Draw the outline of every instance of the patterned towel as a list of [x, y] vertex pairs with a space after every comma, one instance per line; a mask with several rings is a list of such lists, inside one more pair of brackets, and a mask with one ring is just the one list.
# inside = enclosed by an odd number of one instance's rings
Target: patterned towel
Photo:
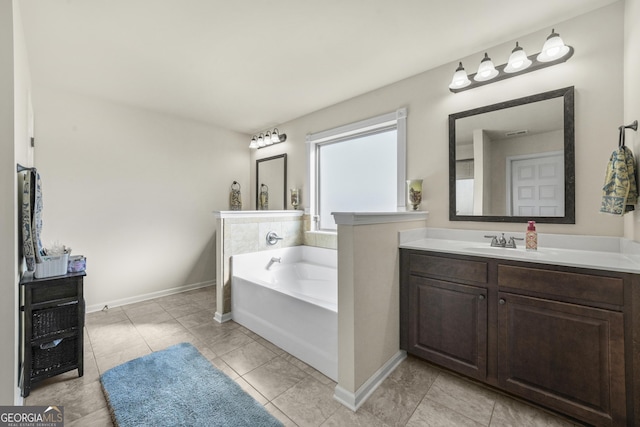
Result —
[[42, 226], [42, 198], [40, 177], [38, 173], [33, 170], [26, 173], [24, 177], [24, 181], [21, 218], [22, 216], [22, 229], [23, 253], [29, 271], [35, 271], [35, 263], [42, 262], [42, 246], [40, 237]]
[[603, 194], [600, 212], [618, 215], [622, 215], [627, 212], [634, 210], [634, 206], [638, 200], [638, 191], [635, 173], [635, 160], [633, 154], [629, 148], [623, 145], [613, 152], [608, 163], [606, 175], [603, 190]]

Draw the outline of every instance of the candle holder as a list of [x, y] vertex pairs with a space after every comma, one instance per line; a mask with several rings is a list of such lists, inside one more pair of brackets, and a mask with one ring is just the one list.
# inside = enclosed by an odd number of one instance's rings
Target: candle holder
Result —
[[237, 181], [233, 181], [231, 186], [230, 199], [230, 210], [234, 211], [238, 211], [242, 209], [241, 193], [241, 189], [240, 185]]
[[300, 203], [300, 190], [296, 188], [294, 189], [290, 189], [290, 201], [293, 208], [295, 210], [297, 209]]
[[406, 180], [407, 188], [407, 204], [412, 206], [412, 210], [417, 211], [422, 201], [422, 187], [423, 179], [416, 179], [414, 180]]

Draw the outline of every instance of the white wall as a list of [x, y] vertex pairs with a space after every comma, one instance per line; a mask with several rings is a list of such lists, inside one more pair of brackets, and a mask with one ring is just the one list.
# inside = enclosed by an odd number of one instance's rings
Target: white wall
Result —
[[[509, 231], [524, 231], [524, 224], [512, 224], [477, 222], [449, 222], [448, 217], [449, 206], [448, 185], [448, 114], [568, 86], [575, 86], [576, 172], [576, 225], [540, 224], [540, 231], [547, 233], [580, 234], [619, 236], [623, 235], [623, 222], [620, 218], [599, 214], [601, 191], [608, 157], [617, 146], [617, 128], [623, 121], [623, 1], [561, 23], [549, 22], [549, 28], [517, 39], [530, 55], [539, 51], [553, 26], [566, 43], [575, 48], [575, 55], [565, 63], [453, 95], [448, 89], [457, 61], [278, 126], [279, 130], [288, 134], [287, 148], [290, 182], [305, 183], [305, 135], [395, 110], [400, 107], [408, 107], [407, 132], [407, 178], [424, 178], [423, 208], [430, 211], [428, 226]], [[505, 63], [517, 40], [506, 40], [503, 44], [485, 48], [497, 65]], [[470, 73], [474, 73], [485, 51], [460, 59]], [[303, 189], [303, 204], [308, 207], [308, 191]]]
[[[636, 0], [625, 0], [625, 7], [624, 32], [624, 125], [629, 124], [636, 120], [640, 120], [640, 81], [638, 78], [640, 71], [640, 57], [637, 52], [640, 52], [640, 27], [637, 22], [640, 22], [640, 1]], [[625, 237], [640, 241], [640, 210], [637, 210], [630, 214], [625, 215]], [[637, 132], [626, 130], [626, 145], [632, 148], [637, 160], [640, 153], [640, 138]]]
[[[244, 189], [249, 187], [249, 153], [247, 136], [198, 123], [93, 98], [36, 86], [34, 92], [37, 140], [36, 163], [43, 180], [43, 242], [45, 246], [56, 240], [71, 247], [74, 253], [87, 255], [87, 276], [85, 280], [85, 300], [89, 308], [104, 304], [118, 305], [139, 297], [188, 285], [213, 282], [215, 278], [214, 210], [229, 209], [229, 187], [236, 179]], [[249, 206], [247, 191], [243, 196], [243, 205]]]
[[[16, 188], [14, 130], [14, 118], [13, 43], [12, 4], [11, 0], [0, 0], [0, 197], [3, 201], [0, 205], [0, 288], [4, 296], [0, 301], [0, 323], [2, 330], [2, 337], [5, 342], [14, 342], [16, 322], [16, 309], [17, 279], [16, 274], [17, 264], [15, 252], [16, 236]], [[13, 405], [14, 398], [16, 363], [15, 349], [8, 345], [2, 345], [0, 349], [0, 404], [5, 405]]]
[[29, 147], [27, 135], [28, 98], [30, 89], [29, 66], [25, 46], [18, 2], [10, 0], [0, 0], [0, 197], [3, 201], [0, 205], [0, 289], [3, 296], [0, 300], [0, 332], [4, 345], [0, 347], [0, 405], [12, 405], [21, 403], [18, 387], [18, 315], [19, 277], [21, 269], [18, 257], [18, 175], [16, 171], [16, 161], [29, 166], [32, 160], [32, 153]]

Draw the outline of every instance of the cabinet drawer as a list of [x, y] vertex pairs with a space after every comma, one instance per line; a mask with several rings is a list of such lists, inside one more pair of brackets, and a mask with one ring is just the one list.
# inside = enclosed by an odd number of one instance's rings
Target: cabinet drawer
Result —
[[563, 301], [590, 304], [602, 304], [608, 307], [613, 306], [624, 306], [624, 293], [623, 278], [607, 277], [591, 275], [505, 265], [498, 265], [498, 287], [516, 290], [520, 293], [536, 296], [547, 296]]
[[31, 378], [44, 374], [78, 364], [78, 340], [77, 336], [73, 336], [62, 339], [59, 343], [52, 342], [39, 345], [31, 346], [32, 357], [31, 360]]
[[413, 274], [425, 275], [457, 281], [459, 280], [484, 284], [488, 283], [488, 267], [486, 262], [465, 260], [461, 259], [446, 258], [434, 256], [415, 254], [410, 254], [410, 273]]
[[32, 311], [32, 339], [37, 339], [45, 337], [49, 335], [53, 335], [73, 329], [78, 329], [79, 318], [78, 313], [78, 302], [67, 304], [56, 307]]
[[77, 297], [78, 293], [79, 279], [73, 278], [75, 279], [68, 279], [52, 280], [51, 282], [32, 285], [31, 298], [31, 303], [34, 304], [60, 299]]

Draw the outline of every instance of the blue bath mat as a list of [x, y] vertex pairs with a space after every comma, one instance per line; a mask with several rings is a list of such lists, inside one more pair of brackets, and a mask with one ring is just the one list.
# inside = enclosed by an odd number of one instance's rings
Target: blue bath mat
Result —
[[107, 400], [114, 424], [118, 427], [167, 426], [252, 426], [283, 426], [264, 407], [243, 391], [239, 385], [217, 369], [189, 343], [182, 343], [125, 363], [109, 370], [101, 376], [102, 387]]

